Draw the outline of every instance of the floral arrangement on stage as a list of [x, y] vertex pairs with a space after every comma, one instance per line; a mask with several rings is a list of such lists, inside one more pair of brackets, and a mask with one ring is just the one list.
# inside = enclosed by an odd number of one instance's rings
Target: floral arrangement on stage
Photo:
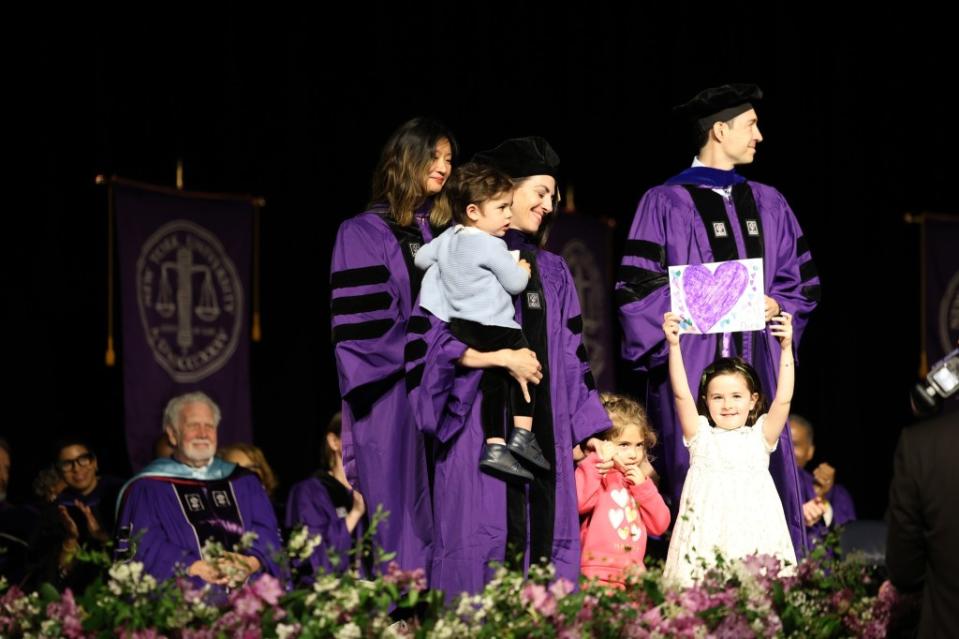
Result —
[[[404, 572], [393, 565], [376, 579], [368, 580], [351, 571], [341, 575], [323, 574], [308, 588], [290, 589], [269, 574], [229, 590], [209, 587], [198, 589], [185, 577], [158, 583], [135, 561], [104, 566], [104, 575], [81, 594], [45, 587], [29, 594], [0, 582], [0, 637], [37, 637], [153, 639], [161, 638], [210, 639], [220, 637], [293, 639], [298, 637], [349, 639], [371, 637], [489, 638], [530, 637], [556, 638], [755, 637], [883, 637], [899, 596], [882, 580], [881, 569], [857, 557], [840, 557], [835, 542], [820, 546], [787, 577], [778, 577], [781, 567], [775, 558], [757, 555], [733, 562], [718, 557], [696, 587], [680, 589], [667, 588], [658, 569], [629, 578], [623, 591], [585, 582], [579, 587], [557, 578], [549, 566], [533, 566], [527, 576], [501, 568], [481, 594], [460, 597], [447, 606], [441, 593], [427, 590], [423, 571]], [[296, 532], [287, 547], [289, 557], [304, 557], [318, 541]], [[215, 561], [217, 548], [207, 547], [207, 556]]]

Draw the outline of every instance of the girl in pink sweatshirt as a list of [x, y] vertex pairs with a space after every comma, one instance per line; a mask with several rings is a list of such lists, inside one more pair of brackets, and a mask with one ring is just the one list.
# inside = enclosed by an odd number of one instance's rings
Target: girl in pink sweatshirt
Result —
[[669, 511], [650, 476], [653, 471], [645, 453], [657, 442], [642, 405], [627, 397], [604, 393], [602, 400], [614, 426], [600, 436], [601, 441], [589, 442], [595, 450], [579, 463], [575, 473], [579, 513], [581, 520], [581, 571], [584, 576], [615, 587], [623, 588], [627, 573], [639, 574], [645, 571], [644, 558], [648, 534], [661, 535], [670, 523]]

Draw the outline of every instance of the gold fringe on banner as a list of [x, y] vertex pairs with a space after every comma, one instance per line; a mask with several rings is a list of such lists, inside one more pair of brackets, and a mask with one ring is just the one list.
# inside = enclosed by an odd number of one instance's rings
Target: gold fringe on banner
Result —
[[114, 249], [114, 202], [112, 182], [107, 180], [104, 175], [97, 175], [94, 182], [98, 185], [107, 184], [108, 211], [107, 230], [107, 343], [104, 361], [106, 367], [114, 367], [116, 363], [116, 354], [114, 344], [114, 271], [113, 253]]
[[258, 343], [262, 340], [260, 297], [260, 261], [261, 257], [260, 248], [260, 233], [261, 209], [265, 204], [265, 200], [261, 198], [257, 198], [253, 200], [254, 212], [254, 224], [252, 277], [253, 279], [252, 286], [253, 290], [252, 299], [252, 317], [251, 338], [253, 342]]

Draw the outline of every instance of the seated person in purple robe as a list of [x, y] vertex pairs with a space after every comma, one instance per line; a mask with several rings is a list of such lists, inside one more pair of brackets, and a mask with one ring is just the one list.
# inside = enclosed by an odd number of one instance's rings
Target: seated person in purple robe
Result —
[[[622, 357], [631, 368], [647, 375], [646, 407], [651, 421], [662, 431], [657, 464], [664, 481], [663, 495], [671, 502], [675, 517], [690, 461], [682, 436], [666, 366], [668, 350], [660, 326], [664, 314], [671, 309], [667, 267], [757, 258], [763, 259], [766, 322], [785, 311], [793, 315], [793, 350], [798, 352], [804, 327], [819, 298], [819, 279], [800, 225], [782, 194], [773, 187], [746, 179], [736, 171], [738, 166], [752, 164], [762, 138], [754, 105], [763, 95], [757, 85], [739, 84], [708, 88], [674, 110], [687, 124], [694, 157], [691, 167], [646, 192], [639, 203], [627, 239], [615, 292], [623, 334]], [[681, 346], [690, 388], [697, 388], [704, 368], [718, 357], [741, 357], [756, 369], [762, 386], [772, 396], [776, 390], [780, 345], [768, 330], [688, 336]], [[796, 554], [803, 555], [806, 539], [795, 462], [788, 433], [783, 429], [778, 447], [770, 458], [770, 471], [779, 493]]]
[[835, 483], [835, 469], [825, 462], [821, 463], [811, 473], [805, 469], [815, 454], [814, 431], [810, 422], [799, 415], [790, 415], [789, 423], [794, 453], [799, 470], [804, 519], [812, 539], [820, 539], [831, 527], [840, 526], [856, 519], [854, 504], [850, 494], [843, 486]]
[[337, 413], [327, 425], [321, 444], [321, 468], [314, 476], [293, 485], [289, 494], [286, 511], [286, 528], [293, 530], [300, 526], [305, 526], [310, 536], [320, 536], [320, 544], [314, 549], [309, 561], [297, 566], [302, 580], [308, 584], [320, 571], [341, 573], [363, 561], [351, 561], [351, 554], [365, 527], [364, 523], [366, 508], [362, 495], [352, 487], [347, 478], [342, 460], [341, 413]]
[[[494, 167], [470, 162], [456, 169], [442, 195], [449, 203], [455, 225], [417, 251], [415, 264], [425, 271], [419, 305], [450, 325], [451, 334], [470, 347], [485, 352], [507, 349], [530, 348], [521, 328], [514, 318], [513, 296], [524, 291], [530, 279], [530, 262], [518, 258], [518, 251], [510, 252], [502, 238], [509, 229], [511, 217], [512, 183], [508, 176]], [[501, 368], [489, 368], [483, 371], [480, 384], [485, 442], [479, 466], [486, 472], [504, 479], [531, 480], [534, 476], [517, 461], [515, 455], [535, 469], [550, 469], [532, 429], [535, 388], [521, 381], [513, 383]], [[507, 397], [513, 418], [513, 427], [508, 444], [504, 438], [503, 420]]]
[[[283, 579], [285, 572], [273, 557], [282, 549], [276, 516], [257, 474], [215, 457], [220, 408], [203, 392], [193, 392], [170, 399], [164, 413], [164, 427], [174, 447], [173, 457], [154, 460], [123, 487], [118, 503], [116, 559], [142, 561], [145, 571], [160, 581], [174, 576], [181, 570], [199, 584], [235, 585], [263, 571]], [[208, 541], [220, 543], [226, 552], [215, 557], [203, 557], [203, 547]], [[256, 535], [250, 547], [242, 548], [241, 538], [246, 532]]]

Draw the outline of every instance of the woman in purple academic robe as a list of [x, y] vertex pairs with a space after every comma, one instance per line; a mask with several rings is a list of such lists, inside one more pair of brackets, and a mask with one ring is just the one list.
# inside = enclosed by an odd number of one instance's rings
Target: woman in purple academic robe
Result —
[[384, 551], [396, 553], [396, 560], [403, 569], [429, 568], [433, 539], [433, 522], [424, 438], [413, 423], [404, 382], [404, 352], [407, 327], [422, 277], [412, 260], [417, 250], [449, 221], [449, 213], [432, 207], [432, 196], [440, 192], [450, 174], [457, 144], [446, 127], [427, 118], [415, 118], [397, 128], [385, 146], [373, 178], [372, 201], [368, 210], [342, 222], [336, 237], [331, 266], [331, 304], [332, 334], [342, 402], [342, 443], [347, 476], [365, 497], [370, 514], [381, 508], [390, 515], [377, 526], [374, 542]]
[[[578, 443], [611, 426], [597, 394], [581, 337], [582, 325], [578, 299], [571, 273], [561, 257], [538, 248], [536, 237], [544, 218], [554, 209], [559, 158], [543, 138], [510, 139], [494, 149], [477, 155], [473, 160], [494, 164], [514, 179], [511, 229], [504, 240], [533, 266], [528, 288], [518, 296], [516, 317], [532, 348], [479, 353], [454, 338], [444, 323], [422, 311], [410, 324], [407, 375], [411, 403], [420, 429], [437, 438], [434, 495], [435, 532], [431, 584], [452, 598], [462, 592], [478, 592], [491, 578], [497, 563], [521, 569], [532, 563], [547, 561], [555, 564], [557, 576], [576, 582], [579, 575], [579, 529], [572, 450]], [[505, 483], [480, 471], [477, 462], [484, 441], [479, 384], [482, 368], [500, 367], [522, 383], [538, 383], [532, 428], [552, 469], [538, 472], [529, 484]]]

